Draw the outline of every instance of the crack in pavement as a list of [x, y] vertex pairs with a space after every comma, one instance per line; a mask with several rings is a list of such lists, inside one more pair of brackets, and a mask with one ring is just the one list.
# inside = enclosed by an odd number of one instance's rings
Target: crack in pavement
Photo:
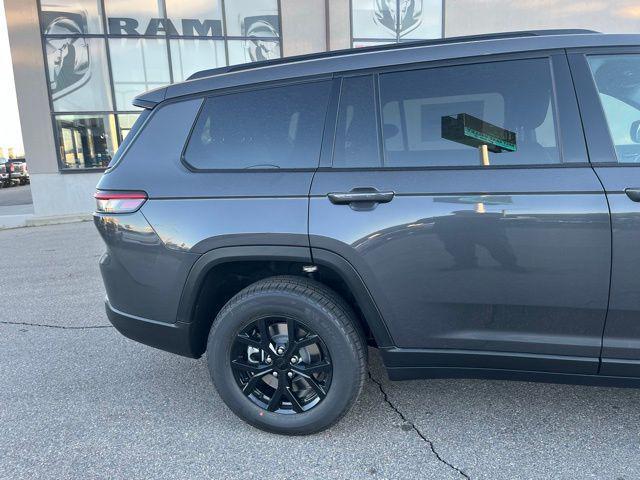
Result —
[[93, 329], [110, 328], [114, 328], [113, 325], [107, 325], [85, 326], [67, 326], [44, 324], [40, 324], [25, 322], [1, 321], [0, 320], [0, 324], [25, 326], [40, 327], [60, 329], [73, 330]]
[[383, 396], [385, 401], [393, 411], [397, 413], [400, 418], [414, 430], [417, 434], [429, 447], [431, 451], [440, 462], [461, 475], [464, 479], [470, 480], [470, 476], [461, 469], [444, 459], [435, 448], [434, 443], [430, 440], [426, 438], [424, 434], [420, 431], [414, 423], [408, 420], [404, 414], [392, 403], [384, 389], [382, 383], [373, 377], [371, 371], [368, 372], [369, 377], [378, 387]]

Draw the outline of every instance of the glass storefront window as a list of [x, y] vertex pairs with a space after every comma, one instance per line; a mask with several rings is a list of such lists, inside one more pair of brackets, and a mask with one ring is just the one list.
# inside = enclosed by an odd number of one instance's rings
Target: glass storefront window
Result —
[[353, 45], [371, 44], [369, 42], [379, 40], [384, 41], [388, 39], [396, 41], [437, 38], [442, 37], [442, 0], [352, 0], [352, 31]]
[[353, 40], [353, 48], [359, 48], [373, 46], [383, 45], [388, 44], [392, 44], [397, 43], [393, 40], [387, 41], [369, 41]]
[[108, 77], [109, 79], [104, 39], [100, 38], [70, 37], [47, 37], [45, 43], [50, 92], [55, 112], [88, 111], [107, 111], [112, 109], [112, 105]]
[[130, 110], [134, 109], [132, 102], [135, 96], [148, 90], [165, 85], [170, 82], [170, 76], [166, 40], [158, 39], [123, 38], [110, 38], [109, 43], [111, 55], [113, 82], [116, 100], [116, 109], [121, 110]]
[[41, 27], [44, 34], [70, 34], [74, 35], [89, 34], [99, 34], [103, 32], [102, 14], [98, 0], [41, 0], [42, 15], [41, 16], [42, 23]]
[[396, 20], [394, 17], [396, 0], [392, 0], [389, 2], [382, 0], [352, 0], [352, 34], [354, 38], [381, 39], [387, 38], [392, 39], [396, 39]]
[[[440, 38], [442, 35], [442, 19], [443, 15], [442, 8], [443, 0], [422, 0], [421, 17], [421, 21], [415, 26], [410, 14], [407, 19], [405, 14], [406, 22], [400, 23], [399, 36], [400, 40], [406, 40], [427, 39]], [[409, 3], [400, 1], [400, 4]]]
[[181, 81], [185, 80], [194, 73], [201, 70], [219, 67], [226, 65], [226, 58], [224, 45], [224, 41], [218, 40], [184, 39], [170, 41], [171, 62], [174, 81]]
[[166, 12], [168, 18], [172, 23], [179, 35], [189, 36], [223, 36], [222, 13], [221, 0], [165, 0]]
[[55, 117], [55, 122], [61, 159], [65, 168], [75, 169], [80, 168], [106, 168], [110, 161], [117, 147], [117, 139], [115, 130], [115, 120], [113, 115], [60, 115]]
[[134, 124], [140, 115], [138, 114], [119, 114], [117, 116], [119, 128], [119, 143], [122, 143], [127, 136], [131, 130]]
[[255, 37], [278, 38], [280, 29], [279, 25], [278, 4], [277, 0], [232, 0], [225, 2], [225, 12], [227, 24], [227, 35], [232, 36]]
[[52, 110], [62, 169], [104, 168], [119, 143], [123, 142], [139, 114], [140, 109], [131, 105], [134, 97], [146, 91], [186, 79], [195, 72], [228, 65], [273, 59], [281, 57], [279, 0], [39, 0], [42, 35]]
[[268, 41], [257, 39], [249, 39], [245, 40], [227, 40], [229, 56], [229, 64], [231, 65], [280, 58], [280, 43], [276, 41]]
[[162, 2], [155, 0], [104, 0], [105, 8], [107, 19], [108, 33], [112, 35], [150, 35], [165, 34], [162, 30], [167, 28], [166, 22], [162, 21], [164, 14], [162, 10]]

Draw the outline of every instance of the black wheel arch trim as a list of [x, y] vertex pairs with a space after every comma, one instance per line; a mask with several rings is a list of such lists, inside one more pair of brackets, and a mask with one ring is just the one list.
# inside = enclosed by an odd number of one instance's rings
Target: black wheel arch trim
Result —
[[378, 346], [383, 347], [390, 347], [394, 345], [393, 341], [381, 314], [372, 296], [359, 273], [345, 258], [338, 254], [324, 249], [314, 249], [312, 260], [310, 247], [273, 245], [255, 245], [251, 246], [222, 247], [207, 252], [200, 256], [191, 269], [183, 288], [178, 309], [177, 323], [190, 323], [194, 317], [196, 305], [200, 290], [209, 271], [220, 264], [238, 261], [263, 261], [267, 260], [278, 261], [292, 261], [313, 264], [329, 268], [339, 275], [351, 291], [361, 310], [365, 320]]

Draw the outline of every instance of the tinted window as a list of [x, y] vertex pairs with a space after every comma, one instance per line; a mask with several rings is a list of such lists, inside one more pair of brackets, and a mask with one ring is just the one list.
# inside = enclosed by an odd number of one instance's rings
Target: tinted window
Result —
[[262, 89], [218, 96], [207, 99], [195, 127], [185, 153], [185, 161], [199, 169], [290, 168], [315, 168], [318, 163], [324, 123], [331, 83], [326, 81]]
[[334, 148], [333, 167], [357, 167], [380, 166], [373, 83], [373, 77], [367, 76], [346, 78], [343, 80], [340, 98], [340, 103]]
[[597, 56], [589, 57], [589, 64], [592, 70], [618, 159], [622, 163], [640, 163], [640, 55], [612, 55], [610, 56]]
[[556, 139], [550, 63], [547, 59], [527, 59], [389, 73], [380, 77], [383, 130], [386, 166], [397, 167], [426, 166], [471, 166], [482, 165], [481, 144], [487, 144], [489, 149], [487, 161], [489, 165], [545, 164], [561, 162]]
[[108, 165], [108, 168], [112, 168], [120, 159], [123, 153], [128, 147], [133, 140], [138, 131], [144, 123], [151, 111], [145, 109], [135, 120], [133, 124], [130, 128], [125, 128], [128, 120], [135, 115], [119, 115], [119, 120], [121, 132], [126, 132], [126, 136], [125, 136], [112, 159]]

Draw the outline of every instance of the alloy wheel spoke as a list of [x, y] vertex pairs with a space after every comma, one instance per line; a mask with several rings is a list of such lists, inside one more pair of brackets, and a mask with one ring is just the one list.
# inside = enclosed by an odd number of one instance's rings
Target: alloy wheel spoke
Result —
[[287, 318], [287, 328], [288, 340], [288, 344], [291, 348], [295, 343], [296, 337], [295, 333], [296, 325], [294, 320], [290, 318]]
[[241, 359], [234, 359], [231, 363], [233, 368], [244, 371], [252, 372], [255, 375], [263, 375], [273, 370], [272, 366], [267, 366], [258, 364], [254, 364], [245, 360]]
[[306, 382], [307, 382], [317, 394], [320, 399], [323, 399], [326, 395], [326, 391], [313, 377], [309, 376], [308, 377], [304, 377]]
[[268, 411], [276, 411], [281, 406], [282, 400], [286, 386], [282, 377], [278, 382], [278, 386], [268, 403], [267, 408]]
[[319, 373], [328, 372], [331, 370], [331, 364], [325, 361], [323, 361], [311, 365], [305, 366], [299, 365], [291, 368], [294, 372], [303, 376], [303, 377], [307, 377], [315, 373]]
[[265, 351], [269, 351], [270, 340], [266, 321], [265, 317], [257, 321], [260, 337], [262, 347]]
[[260, 340], [253, 338], [246, 334], [238, 334], [236, 338], [239, 342], [255, 348], [260, 349], [262, 348], [262, 344]]
[[295, 349], [298, 350], [305, 347], [315, 344], [319, 342], [320, 338], [318, 335], [312, 334], [308, 334], [303, 338], [295, 342]]
[[266, 369], [260, 373], [252, 376], [242, 389], [243, 393], [247, 396], [251, 394], [261, 380], [263, 376], [271, 371], [270, 367], [269, 369]]
[[295, 412], [300, 413], [304, 411], [304, 410], [298, 399], [295, 394], [291, 389], [291, 388], [287, 386], [284, 391], [284, 394], [286, 398], [290, 401]]

